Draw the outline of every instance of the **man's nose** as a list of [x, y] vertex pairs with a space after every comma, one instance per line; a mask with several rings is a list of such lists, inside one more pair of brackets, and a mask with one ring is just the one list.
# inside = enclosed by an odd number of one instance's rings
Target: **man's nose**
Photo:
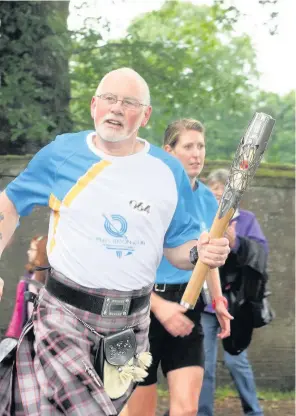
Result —
[[117, 102], [113, 104], [112, 103], [111, 112], [112, 112], [116, 114], [122, 114], [124, 113], [123, 109], [124, 109], [123, 105], [122, 100], [117, 100]]

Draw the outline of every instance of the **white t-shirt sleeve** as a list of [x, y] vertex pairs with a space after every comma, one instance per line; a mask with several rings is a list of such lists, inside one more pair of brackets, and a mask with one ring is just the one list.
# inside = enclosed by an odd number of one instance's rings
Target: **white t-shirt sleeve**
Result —
[[14, 205], [19, 215], [24, 216], [29, 215], [33, 209], [35, 205], [41, 205], [45, 206], [48, 205], [55, 174], [56, 167], [52, 158], [54, 143], [56, 142], [51, 142], [37, 153], [30, 162], [25, 170], [13, 181], [7, 186], [5, 190], [8, 197]]
[[178, 184], [177, 182], [178, 200], [174, 214], [171, 222], [165, 236], [164, 243], [164, 248], [171, 248], [179, 246], [187, 242], [188, 241], [197, 239], [200, 233], [200, 224], [196, 218], [194, 197], [187, 174], [186, 174], [184, 170]]

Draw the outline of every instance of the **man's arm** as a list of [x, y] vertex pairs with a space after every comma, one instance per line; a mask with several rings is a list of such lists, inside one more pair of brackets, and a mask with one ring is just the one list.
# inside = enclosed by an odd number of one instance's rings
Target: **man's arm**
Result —
[[[9, 242], [15, 230], [18, 223], [19, 217], [15, 208], [13, 204], [9, 199], [4, 191], [0, 193], [0, 258], [5, 248]], [[0, 278], [0, 301], [2, 296], [4, 284], [4, 280]]]
[[4, 190], [0, 195], [0, 257], [15, 231], [19, 220], [19, 216], [16, 210], [14, 205], [6, 195]]
[[[53, 161], [52, 155], [54, 151], [55, 142], [51, 142], [37, 153], [30, 162], [25, 170], [13, 181], [7, 186], [5, 191], [0, 194], [0, 257], [8, 244], [16, 228], [20, 216], [30, 215], [35, 205], [39, 205], [48, 206], [49, 199], [52, 189], [52, 185], [56, 170], [56, 165]], [[3, 292], [3, 281], [0, 277], [0, 300]]]
[[197, 241], [195, 240], [190, 240], [190, 241], [177, 247], [171, 248], [164, 248], [164, 255], [171, 264], [176, 267], [183, 270], [192, 270], [194, 266], [190, 261], [190, 251], [193, 247], [197, 245]]
[[229, 246], [229, 242], [227, 238], [211, 239], [207, 232], [203, 232], [200, 237], [198, 241], [194, 240], [189, 241], [177, 247], [171, 248], [164, 248], [164, 254], [168, 261], [174, 266], [180, 269], [188, 270], [192, 270], [193, 266], [190, 261], [190, 251], [192, 247], [197, 246], [198, 255], [201, 262], [207, 265], [212, 268], [223, 266], [225, 262], [228, 255], [230, 251]]

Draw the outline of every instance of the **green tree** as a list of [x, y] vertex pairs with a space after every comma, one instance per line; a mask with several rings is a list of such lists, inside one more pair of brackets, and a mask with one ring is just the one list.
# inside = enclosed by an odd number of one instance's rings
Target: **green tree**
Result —
[[132, 67], [144, 77], [150, 86], [154, 113], [148, 126], [141, 135], [160, 145], [166, 124], [176, 118], [189, 116], [198, 118], [206, 124], [208, 131], [208, 140], [212, 142], [208, 149], [208, 155], [213, 158], [228, 158], [234, 151], [242, 129], [251, 113], [257, 74], [254, 55], [249, 36], [234, 37], [225, 12], [218, 5], [198, 7], [190, 3], [169, 1], [158, 11], [146, 14], [134, 21], [129, 28], [127, 38], [104, 43], [92, 30], [82, 38], [76, 38], [76, 50], [71, 60], [73, 101], [71, 106], [74, 119], [78, 126], [87, 128], [93, 126], [89, 114], [89, 101], [100, 79], [107, 71], [122, 66]]
[[[258, 2], [261, 7], [261, 11], [264, 16], [263, 20], [263, 24], [267, 29], [270, 35], [274, 35], [278, 34], [278, 18], [279, 14], [278, 9], [278, 5], [280, 2], [280, 0], [258, 0]], [[223, 9], [226, 14], [226, 17], [230, 25], [233, 25], [239, 21], [241, 17], [242, 13], [240, 9], [236, 4], [240, 2], [233, 0], [230, 5], [228, 0], [213, 0], [216, 5]]]
[[272, 138], [265, 157], [266, 161], [280, 164], [287, 163], [295, 164], [295, 91], [291, 91], [290, 93], [283, 96], [280, 96], [274, 93], [266, 92], [261, 92], [258, 98], [257, 105], [257, 111], [266, 112], [276, 119], [276, 122]]
[[67, 28], [68, 2], [41, 2], [29, 1], [22, 2], [8, 1], [1, 3], [0, 14], [1, 27], [0, 48], [1, 85], [0, 120], [1, 125], [0, 140], [0, 154], [34, 152], [57, 132], [66, 131], [72, 126], [69, 112], [70, 88], [68, 64], [71, 43]]

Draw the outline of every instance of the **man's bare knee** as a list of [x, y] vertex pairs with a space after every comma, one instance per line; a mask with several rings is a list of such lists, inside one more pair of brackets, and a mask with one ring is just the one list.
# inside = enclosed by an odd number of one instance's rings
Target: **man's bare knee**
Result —
[[181, 402], [180, 403], [180, 404], [173, 405], [170, 409], [170, 411], [169, 416], [196, 416], [198, 411], [198, 401], [195, 406], [193, 403], [183, 403], [183, 406]]
[[170, 411], [169, 416], [196, 416], [198, 411], [198, 396], [186, 395], [187, 394], [183, 395], [178, 396], [180, 397], [175, 397], [175, 399], [171, 400], [170, 407]]

